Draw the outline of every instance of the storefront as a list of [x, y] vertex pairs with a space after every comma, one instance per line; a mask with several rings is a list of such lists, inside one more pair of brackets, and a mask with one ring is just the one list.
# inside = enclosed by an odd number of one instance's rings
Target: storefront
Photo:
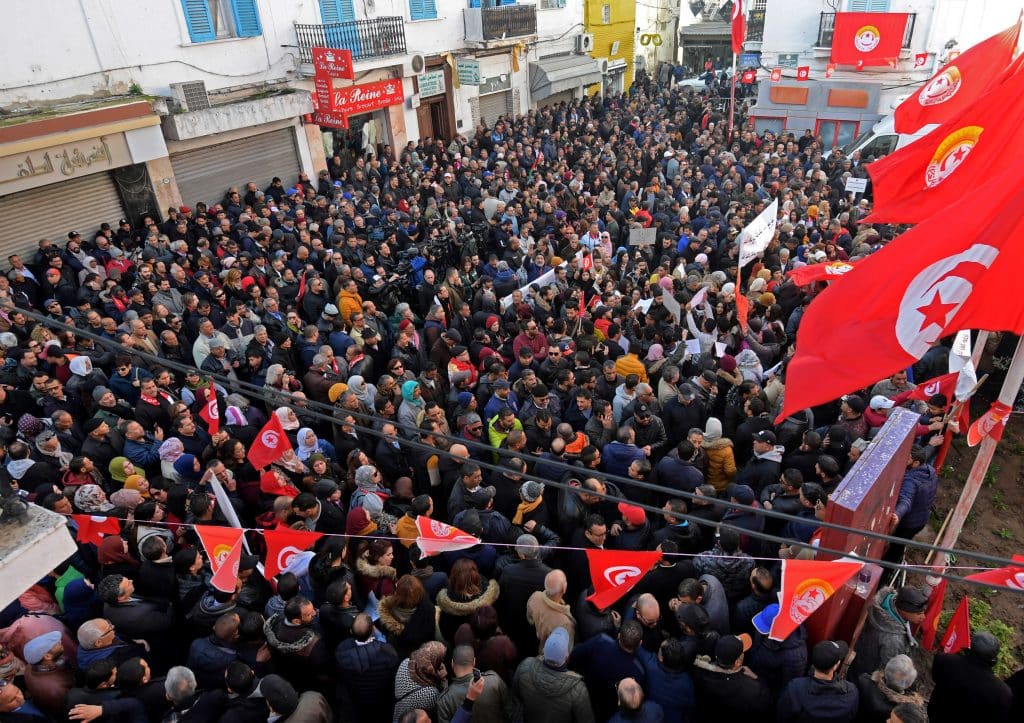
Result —
[[0, 128], [0, 253], [0, 258], [33, 252], [41, 238], [49, 238], [62, 243], [71, 229], [80, 233], [90, 241], [102, 223], [116, 224], [120, 218], [129, 218], [134, 225], [143, 214], [157, 214], [160, 207], [152, 179], [166, 163], [167, 150], [159, 126], [160, 121], [147, 102], [138, 102]]
[[625, 76], [627, 69], [627, 65], [625, 61], [621, 59], [614, 59], [609, 62], [603, 79], [604, 85], [604, 93], [611, 94], [623, 93], [625, 88]]
[[279, 129], [240, 138], [235, 140], [172, 153], [170, 157], [183, 202], [188, 206], [203, 201], [210, 205], [223, 202], [228, 189], [234, 187], [244, 193], [244, 186], [252, 180], [261, 190], [269, 186], [273, 177], [278, 176], [287, 184], [293, 184], [301, 170], [294, 126]]
[[418, 97], [418, 105], [416, 112], [420, 138], [439, 138], [449, 142], [457, 134], [452, 93], [452, 78], [450, 66], [440, 58], [432, 58], [427, 61], [427, 69], [415, 77], [415, 91]]
[[493, 127], [496, 121], [501, 117], [509, 118], [515, 113], [513, 98], [511, 73], [502, 73], [494, 76], [482, 78], [479, 88], [477, 119], [488, 127]]
[[594, 84], [602, 82], [601, 66], [597, 60], [585, 55], [568, 54], [541, 58], [535, 62], [530, 62], [530, 99], [535, 108], [582, 96], [586, 88]]
[[[383, 71], [376, 74], [381, 80], [369, 80], [353, 85], [334, 85], [331, 109], [317, 108], [310, 119], [324, 131], [324, 145], [327, 153], [341, 156], [345, 165], [350, 165], [356, 157], [369, 152], [380, 155], [386, 145], [396, 150], [396, 139], [401, 140], [405, 133], [402, 115], [405, 96], [404, 81], [390, 77]], [[397, 116], [399, 128], [394, 127]]]

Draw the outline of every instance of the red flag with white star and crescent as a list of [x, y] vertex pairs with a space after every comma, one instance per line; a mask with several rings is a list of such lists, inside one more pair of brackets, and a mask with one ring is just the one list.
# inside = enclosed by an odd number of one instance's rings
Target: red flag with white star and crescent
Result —
[[[1024, 192], [1014, 166], [967, 193], [943, 212], [922, 222], [879, 251], [862, 260], [838, 283], [830, 285], [811, 302], [802, 320], [797, 336], [796, 353], [787, 367], [784, 407], [779, 421], [801, 410], [834, 400], [845, 393], [871, 385], [920, 359], [935, 341], [965, 328], [1024, 333], [1024, 296], [1005, 293], [1019, 284], [1019, 271], [1024, 261], [1024, 246], [1017, 241], [1024, 233], [1024, 218], [1011, 210], [1024, 207]], [[969, 228], [949, 222], [960, 217], [973, 219]]]

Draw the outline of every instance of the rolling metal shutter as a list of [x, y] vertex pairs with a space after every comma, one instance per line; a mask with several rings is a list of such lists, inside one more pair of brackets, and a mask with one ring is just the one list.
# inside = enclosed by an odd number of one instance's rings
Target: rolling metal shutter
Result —
[[508, 118], [512, 112], [512, 91], [501, 92], [479, 96], [479, 118], [488, 128], [492, 128], [500, 116], [504, 116]]
[[252, 180], [261, 190], [268, 186], [273, 177], [279, 176], [287, 188], [294, 184], [301, 169], [295, 141], [294, 128], [286, 128], [233, 141], [169, 155], [184, 203], [191, 206], [200, 200], [209, 204], [222, 203], [228, 188], [235, 186], [244, 196], [244, 186]]
[[538, 101], [537, 106], [542, 109], [545, 106], [553, 106], [563, 102], [568, 103], [574, 99], [574, 90], [566, 90], [551, 95]]
[[82, 234], [83, 240], [91, 240], [101, 223], [106, 222], [116, 229], [119, 219], [125, 216], [119, 194], [110, 173], [102, 172], [63, 182], [0, 197], [0, 255], [4, 265], [9, 254], [17, 253], [28, 259], [36, 249], [40, 239], [49, 238], [63, 246], [69, 231], [74, 230]]

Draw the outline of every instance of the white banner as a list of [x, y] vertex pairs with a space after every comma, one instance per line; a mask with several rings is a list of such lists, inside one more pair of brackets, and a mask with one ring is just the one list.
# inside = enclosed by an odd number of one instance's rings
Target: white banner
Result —
[[739, 237], [740, 249], [739, 264], [741, 268], [756, 258], [758, 254], [764, 251], [773, 239], [777, 223], [778, 211], [778, 200], [776, 199], [759, 214], [742, 232]]

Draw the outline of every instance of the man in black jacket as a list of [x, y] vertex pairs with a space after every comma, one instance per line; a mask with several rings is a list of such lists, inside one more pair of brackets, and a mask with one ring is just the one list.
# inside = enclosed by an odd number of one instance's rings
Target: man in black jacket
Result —
[[992, 669], [999, 655], [1000, 643], [991, 633], [979, 632], [971, 635], [971, 647], [955, 655], [941, 653], [936, 655], [933, 662], [932, 673], [935, 686], [928, 705], [928, 718], [934, 722], [974, 720], [997, 721], [1008, 720], [1013, 700], [1013, 694], [1007, 684], [995, 676]]
[[394, 677], [400, 662], [397, 654], [391, 646], [374, 639], [372, 621], [369, 615], [362, 613], [356, 616], [352, 629], [352, 637], [342, 642], [336, 650], [335, 659], [339, 675], [337, 687], [337, 699], [340, 704], [339, 709], [352, 711], [354, 718], [369, 723], [389, 723], [392, 719], [394, 695]]
[[535, 649], [537, 643], [534, 628], [526, 619], [526, 603], [533, 593], [544, 589], [544, 578], [551, 569], [540, 560], [539, 542], [534, 535], [524, 534], [517, 538], [515, 550], [518, 560], [502, 568], [498, 579], [501, 589], [501, 594], [497, 602], [498, 611], [503, 630], [516, 645], [517, 650], [524, 654]]
[[793, 679], [784, 689], [778, 701], [778, 722], [785, 723], [792, 721], [823, 720], [842, 722], [853, 720], [857, 713], [859, 704], [859, 693], [857, 687], [839, 676], [839, 671], [849, 651], [848, 645], [842, 641], [826, 641], [816, 643], [811, 654], [812, 672], [811, 676]]

